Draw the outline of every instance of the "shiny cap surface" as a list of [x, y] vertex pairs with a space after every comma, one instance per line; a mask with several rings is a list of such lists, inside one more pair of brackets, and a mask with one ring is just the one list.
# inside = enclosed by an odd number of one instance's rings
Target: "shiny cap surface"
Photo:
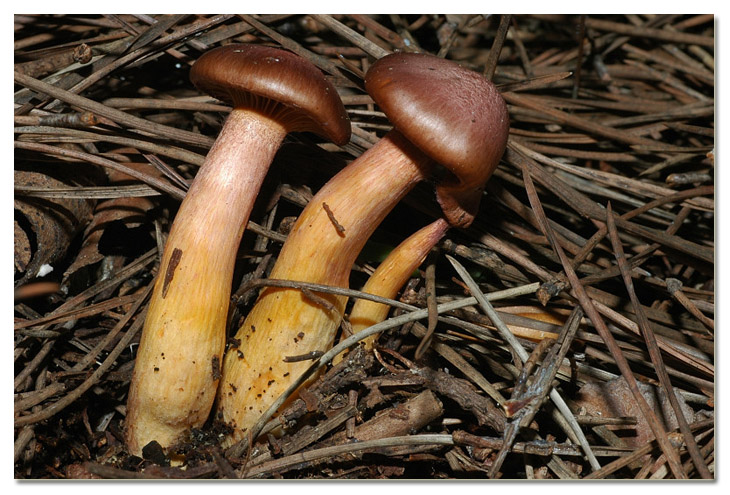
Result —
[[200, 90], [237, 107], [248, 107], [277, 118], [284, 119], [289, 131], [306, 131], [316, 133], [342, 146], [349, 141], [351, 128], [349, 119], [337, 91], [318, 68], [302, 57], [284, 50], [266, 46], [246, 44], [231, 44], [216, 48], [205, 53], [193, 65], [190, 72], [191, 82]]
[[447, 168], [455, 177], [437, 185], [437, 197], [451, 225], [465, 226], [471, 223], [478, 207], [484, 185], [493, 172], [505, 150], [509, 129], [509, 118], [506, 104], [495, 86], [481, 75], [454, 62], [427, 54], [411, 53], [394, 53], [377, 60], [368, 71], [365, 80], [366, 90], [385, 113], [396, 129], [430, 157]]

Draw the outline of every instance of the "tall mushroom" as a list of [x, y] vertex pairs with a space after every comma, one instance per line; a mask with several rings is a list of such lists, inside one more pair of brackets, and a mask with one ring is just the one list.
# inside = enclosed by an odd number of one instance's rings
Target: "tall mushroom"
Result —
[[[274, 278], [348, 287], [351, 267], [364, 244], [387, 214], [417, 183], [430, 177], [437, 162], [450, 171], [446, 180], [437, 186], [437, 196], [451, 225], [464, 227], [470, 224], [478, 207], [484, 184], [495, 168], [504, 151], [509, 127], [506, 105], [496, 89], [487, 79], [455, 63], [429, 55], [399, 53], [386, 56], [374, 63], [366, 75], [366, 89], [396, 127], [371, 148], [330, 180], [313, 198], [297, 220], [270, 274]], [[259, 417], [309, 365], [308, 361], [284, 359], [327, 349], [331, 344], [342, 317], [347, 297], [320, 294], [315, 297], [296, 289], [265, 288], [236, 335], [238, 348], [230, 349], [225, 356], [217, 408], [223, 419], [235, 428], [229, 443], [240, 440]]]
[[189, 428], [202, 425], [209, 413], [214, 400], [226, 335], [225, 328], [236, 253], [256, 196], [275, 154], [287, 133], [295, 131], [311, 131], [342, 145], [350, 139], [350, 122], [335, 89], [311, 63], [289, 52], [265, 46], [232, 44], [209, 51], [200, 57], [191, 68], [190, 79], [197, 88], [232, 104], [233, 108], [179, 209], [168, 237], [146, 319], [133, 375], [127, 407], [126, 440], [129, 451], [138, 455], [147, 443], [153, 440], [166, 447], [173, 443]]

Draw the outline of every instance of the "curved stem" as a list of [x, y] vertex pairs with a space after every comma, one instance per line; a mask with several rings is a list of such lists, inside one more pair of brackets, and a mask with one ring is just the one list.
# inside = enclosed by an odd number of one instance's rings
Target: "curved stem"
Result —
[[[270, 275], [275, 278], [348, 287], [351, 267], [366, 241], [389, 212], [417, 183], [427, 177], [432, 166], [430, 160], [398, 133], [393, 131], [329, 181], [314, 197], [299, 217]], [[342, 317], [347, 297], [319, 294], [314, 297], [295, 289], [265, 288], [235, 338], [240, 341], [240, 347], [231, 349], [225, 357], [217, 408], [235, 429], [233, 442], [242, 439], [244, 433], [294, 379], [308, 367], [308, 361], [284, 362], [283, 358], [329, 349]]]
[[[417, 231], [397, 246], [376, 269], [362, 288], [363, 292], [393, 299], [424, 260], [428, 253], [444, 235], [450, 226], [445, 219], [439, 219]], [[386, 319], [391, 307], [387, 305], [364, 299], [357, 299], [354, 304], [350, 313], [349, 318], [354, 334]], [[371, 348], [377, 336], [374, 335], [363, 341], [367, 348]], [[343, 358], [339, 354], [332, 362], [336, 364]]]
[[149, 441], [156, 440], [163, 446], [173, 444], [190, 427], [202, 425], [211, 410], [220, 373], [220, 366], [225, 340], [225, 329], [235, 257], [247, 221], [262, 182], [286, 132], [281, 125], [257, 113], [235, 108], [230, 115], [180, 207], [167, 240], [139, 347], [128, 403], [126, 440], [131, 453], [138, 453]]

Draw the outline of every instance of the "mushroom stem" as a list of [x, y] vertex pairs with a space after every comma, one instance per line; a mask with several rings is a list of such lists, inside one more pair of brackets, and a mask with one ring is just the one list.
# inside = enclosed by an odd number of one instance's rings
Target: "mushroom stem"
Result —
[[255, 111], [233, 109], [180, 207], [168, 237], [146, 319], [135, 365], [127, 407], [126, 440], [130, 452], [137, 455], [149, 441], [155, 440], [163, 446], [172, 445], [188, 428], [201, 426], [208, 416], [215, 397], [225, 340], [226, 320], [236, 253], [255, 198], [272, 160], [286, 133], [281, 124]]
[[[449, 227], [445, 219], [438, 219], [410, 236], [396, 247], [376, 269], [362, 288], [362, 292], [392, 299], [396, 296], [414, 271], [423, 261], [429, 252], [445, 234]], [[385, 320], [390, 310], [390, 306], [365, 299], [358, 299], [354, 304], [349, 317], [353, 332], [356, 333], [380, 322]], [[362, 341], [367, 348], [371, 348], [377, 336], [373, 335]], [[339, 354], [332, 362], [337, 363], [341, 358]]]
[[[313, 198], [301, 214], [284, 245], [270, 276], [274, 278], [348, 287], [351, 268], [367, 240], [392, 208], [420, 181], [430, 175], [432, 161], [396, 131], [391, 131], [374, 146], [330, 180]], [[322, 294], [317, 295], [318, 300], [296, 289], [265, 288], [234, 338], [241, 342], [237, 348], [231, 348], [225, 356], [217, 407], [226, 422], [234, 426], [234, 435], [226, 441], [229, 445], [245, 437], [245, 432], [309, 365], [308, 361], [285, 362], [283, 358], [305, 355], [314, 351], [325, 351], [331, 346], [347, 301], [347, 297]]]

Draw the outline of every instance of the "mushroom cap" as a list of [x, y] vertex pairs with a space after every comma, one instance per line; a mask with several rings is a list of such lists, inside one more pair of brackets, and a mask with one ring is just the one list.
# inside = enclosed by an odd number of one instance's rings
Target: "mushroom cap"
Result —
[[243, 107], [256, 110], [280, 121], [291, 131], [302, 131], [313, 132], [341, 146], [350, 140], [351, 125], [343, 104], [336, 90], [319, 69], [303, 58], [288, 51], [266, 46], [245, 44], [229, 44], [210, 50], [197, 59], [190, 71], [190, 79], [198, 89], [237, 107]]
[[484, 77], [451, 61], [430, 55], [417, 53], [394, 53], [377, 60], [366, 73], [365, 89], [385, 113], [398, 131], [435, 161], [446, 167], [454, 176], [437, 185], [437, 197], [449, 222], [456, 226], [469, 226], [477, 212], [484, 185], [493, 172], [504, 152], [509, 131], [509, 118], [506, 104], [495, 86]]

